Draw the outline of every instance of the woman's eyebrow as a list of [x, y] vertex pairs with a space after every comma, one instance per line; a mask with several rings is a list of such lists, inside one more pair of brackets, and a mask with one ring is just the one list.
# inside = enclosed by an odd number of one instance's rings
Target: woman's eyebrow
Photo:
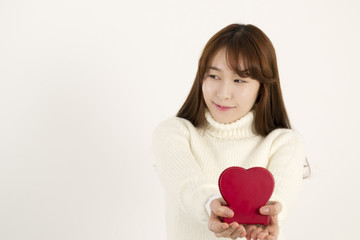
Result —
[[[223, 71], [219, 68], [214, 66], [210, 66], [209, 69], [210, 69], [222, 72]], [[234, 71], [231, 72], [235, 75], [239, 75]]]
[[209, 69], [211, 69], [222, 72], [222, 70], [216, 67], [212, 66], [210, 66]]

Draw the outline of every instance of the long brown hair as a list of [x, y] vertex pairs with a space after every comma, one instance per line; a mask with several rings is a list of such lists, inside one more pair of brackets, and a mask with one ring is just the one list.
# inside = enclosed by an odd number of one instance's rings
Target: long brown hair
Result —
[[[198, 62], [198, 68], [194, 83], [185, 102], [177, 114], [177, 116], [187, 119], [196, 127], [202, 126], [205, 122], [205, 109], [206, 105], [203, 97], [202, 88], [203, 79], [216, 52], [221, 48], [226, 47], [227, 57], [229, 68], [236, 72], [240, 77], [248, 77], [258, 80], [260, 84], [258, 97], [254, 105], [255, 109], [255, 116], [254, 123], [256, 132], [260, 135], [264, 136], [268, 135], [271, 131], [277, 128], [291, 128], [283, 100], [281, 91], [275, 51], [273, 45], [269, 39], [260, 29], [253, 25], [249, 24], [232, 24], [218, 31], [207, 43]], [[245, 70], [241, 70], [239, 62], [241, 58], [244, 62]]]
[[[188, 120], [196, 127], [204, 126], [205, 120], [205, 110], [206, 106], [203, 95], [202, 88], [203, 80], [208, 70], [212, 60], [218, 50], [225, 47], [227, 60], [230, 69], [234, 71], [241, 77], [248, 77], [258, 80], [260, 84], [258, 95], [253, 108], [255, 108], [254, 124], [255, 130], [259, 135], [266, 136], [275, 129], [280, 128], [286, 128], [291, 129], [290, 122], [286, 110], [282, 95], [276, 57], [275, 50], [269, 38], [260, 29], [253, 25], [249, 24], [231, 24], [222, 29], [218, 32], [207, 42], [199, 60], [197, 72], [195, 79], [189, 94], [183, 105], [177, 114], [177, 116]], [[240, 70], [240, 60], [243, 61], [245, 69]]]

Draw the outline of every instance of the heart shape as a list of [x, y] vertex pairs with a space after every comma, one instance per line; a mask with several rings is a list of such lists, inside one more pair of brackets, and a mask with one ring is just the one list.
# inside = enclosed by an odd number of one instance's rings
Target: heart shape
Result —
[[228, 203], [227, 207], [234, 211], [234, 216], [231, 218], [223, 218], [223, 221], [227, 223], [236, 222], [240, 224], [258, 224], [269, 225], [269, 216], [260, 214], [259, 209], [267, 203], [273, 192], [275, 184], [274, 178], [270, 171], [262, 167], [255, 167], [248, 169], [234, 166], [226, 169], [220, 175], [218, 183], [220, 191], [224, 199]]

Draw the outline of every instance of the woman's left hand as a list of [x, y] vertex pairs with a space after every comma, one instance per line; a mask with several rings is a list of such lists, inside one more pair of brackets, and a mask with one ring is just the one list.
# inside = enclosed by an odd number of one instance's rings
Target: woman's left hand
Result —
[[270, 216], [269, 225], [246, 225], [245, 227], [247, 235], [246, 236], [247, 240], [251, 240], [249, 239], [256, 240], [262, 240], [266, 239], [267, 240], [277, 240], [278, 238], [279, 232], [278, 215], [281, 211], [282, 207], [281, 203], [276, 201], [270, 201], [264, 206], [260, 208], [260, 213], [264, 215], [268, 215]]

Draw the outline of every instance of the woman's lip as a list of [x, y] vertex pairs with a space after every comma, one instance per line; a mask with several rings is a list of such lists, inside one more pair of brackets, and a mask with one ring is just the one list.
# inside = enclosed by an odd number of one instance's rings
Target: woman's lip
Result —
[[235, 107], [230, 107], [218, 105], [219, 104], [214, 103], [217, 108], [218, 109], [222, 111], [227, 111]]

